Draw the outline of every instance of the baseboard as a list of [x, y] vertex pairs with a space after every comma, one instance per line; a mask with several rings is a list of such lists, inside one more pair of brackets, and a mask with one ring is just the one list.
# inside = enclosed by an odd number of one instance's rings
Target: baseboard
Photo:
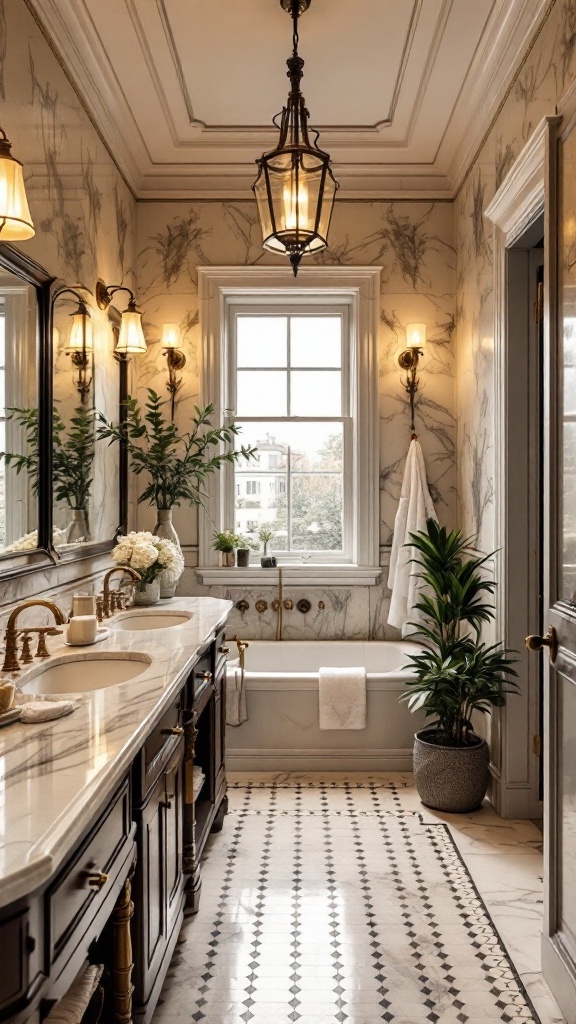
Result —
[[412, 749], [385, 750], [379, 749], [353, 749], [349, 750], [335, 749], [281, 749], [277, 750], [263, 749], [235, 749], [228, 746], [226, 756], [227, 770], [234, 771], [370, 771], [404, 772], [413, 770]]
[[489, 789], [489, 798], [497, 814], [504, 819], [526, 819], [537, 820], [542, 818], [542, 803], [535, 794], [531, 787], [522, 785], [506, 786], [499, 773], [492, 772], [493, 775]]

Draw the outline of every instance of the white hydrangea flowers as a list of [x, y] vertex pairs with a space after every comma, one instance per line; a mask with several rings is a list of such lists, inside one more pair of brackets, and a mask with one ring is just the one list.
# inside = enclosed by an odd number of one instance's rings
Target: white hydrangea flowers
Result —
[[181, 577], [184, 567], [184, 559], [178, 546], [170, 540], [158, 537], [147, 531], [132, 532], [126, 536], [120, 537], [112, 553], [112, 558], [117, 564], [130, 566], [140, 574], [142, 584], [150, 583], [165, 571], [167, 582], [174, 583]]

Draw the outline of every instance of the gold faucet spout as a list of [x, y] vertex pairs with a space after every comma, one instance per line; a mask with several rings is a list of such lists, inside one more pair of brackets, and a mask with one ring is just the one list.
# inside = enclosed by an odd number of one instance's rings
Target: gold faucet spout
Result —
[[140, 574], [130, 566], [116, 566], [109, 570], [104, 576], [102, 593], [103, 601], [103, 615], [109, 618], [112, 611], [110, 597], [110, 581], [113, 576], [118, 573], [131, 576], [133, 582], [138, 582], [141, 578]]
[[63, 625], [65, 621], [65, 616], [58, 606], [51, 601], [43, 599], [32, 599], [22, 603], [16, 607], [9, 617], [5, 633], [5, 656], [2, 671], [9, 672], [20, 672], [20, 665], [18, 661], [17, 639], [18, 635], [17, 621], [21, 613], [28, 608], [37, 607], [45, 607], [51, 612], [57, 625]]

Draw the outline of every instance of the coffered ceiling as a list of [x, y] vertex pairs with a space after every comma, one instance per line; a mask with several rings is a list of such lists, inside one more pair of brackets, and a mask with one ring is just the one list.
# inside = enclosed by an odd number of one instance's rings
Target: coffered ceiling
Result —
[[[124, 175], [139, 198], [237, 198], [249, 196], [258, 154], [274, 145], [278, 134], [270, 123], [287, 98], [286, 61], [291, 49], [291, 23], [276, 0], [34, 0], [36, 12]], [[303, 89], [314, 126], [321, 130], [321, 145], [331, 153], [344, 198], [412, 196], [449, 197], [535, 28], [547, 0], [314, 0], [300, 22], [300, 51], [306, 62]]]

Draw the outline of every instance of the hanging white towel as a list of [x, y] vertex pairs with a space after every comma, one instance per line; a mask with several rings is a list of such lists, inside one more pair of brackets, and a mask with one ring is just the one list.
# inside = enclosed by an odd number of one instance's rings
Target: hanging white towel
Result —
[[428, 488], [422, 450], [418, 440], [412, 439], [407, 457], [398, 510], [396, 515], [388, 581], [388, 586], [392, 593], [388, 620], [389, 624], [402, 631], [402, 637], [413, 632], [409, 622], [421, 622], [421, 615], [414, 607], [417, 601], [420, 582], [416, 577], [419, 568], [411, 562], [417, 552], [409, 543], [411, 533], [425, 531], [428, 519], [438, 520]]
[[319, 671], [319, 718], [321, 730], [359, 730], [366, 728], [366, 673], [363, 667], [342, 668], [336, 667], [321, 667]]
[[226, 685], [226, 724], [235, 727], [239, 726], [248, 719], [245, 686], [244, 669], [240, 667], [237, 660], [228, 663]]

